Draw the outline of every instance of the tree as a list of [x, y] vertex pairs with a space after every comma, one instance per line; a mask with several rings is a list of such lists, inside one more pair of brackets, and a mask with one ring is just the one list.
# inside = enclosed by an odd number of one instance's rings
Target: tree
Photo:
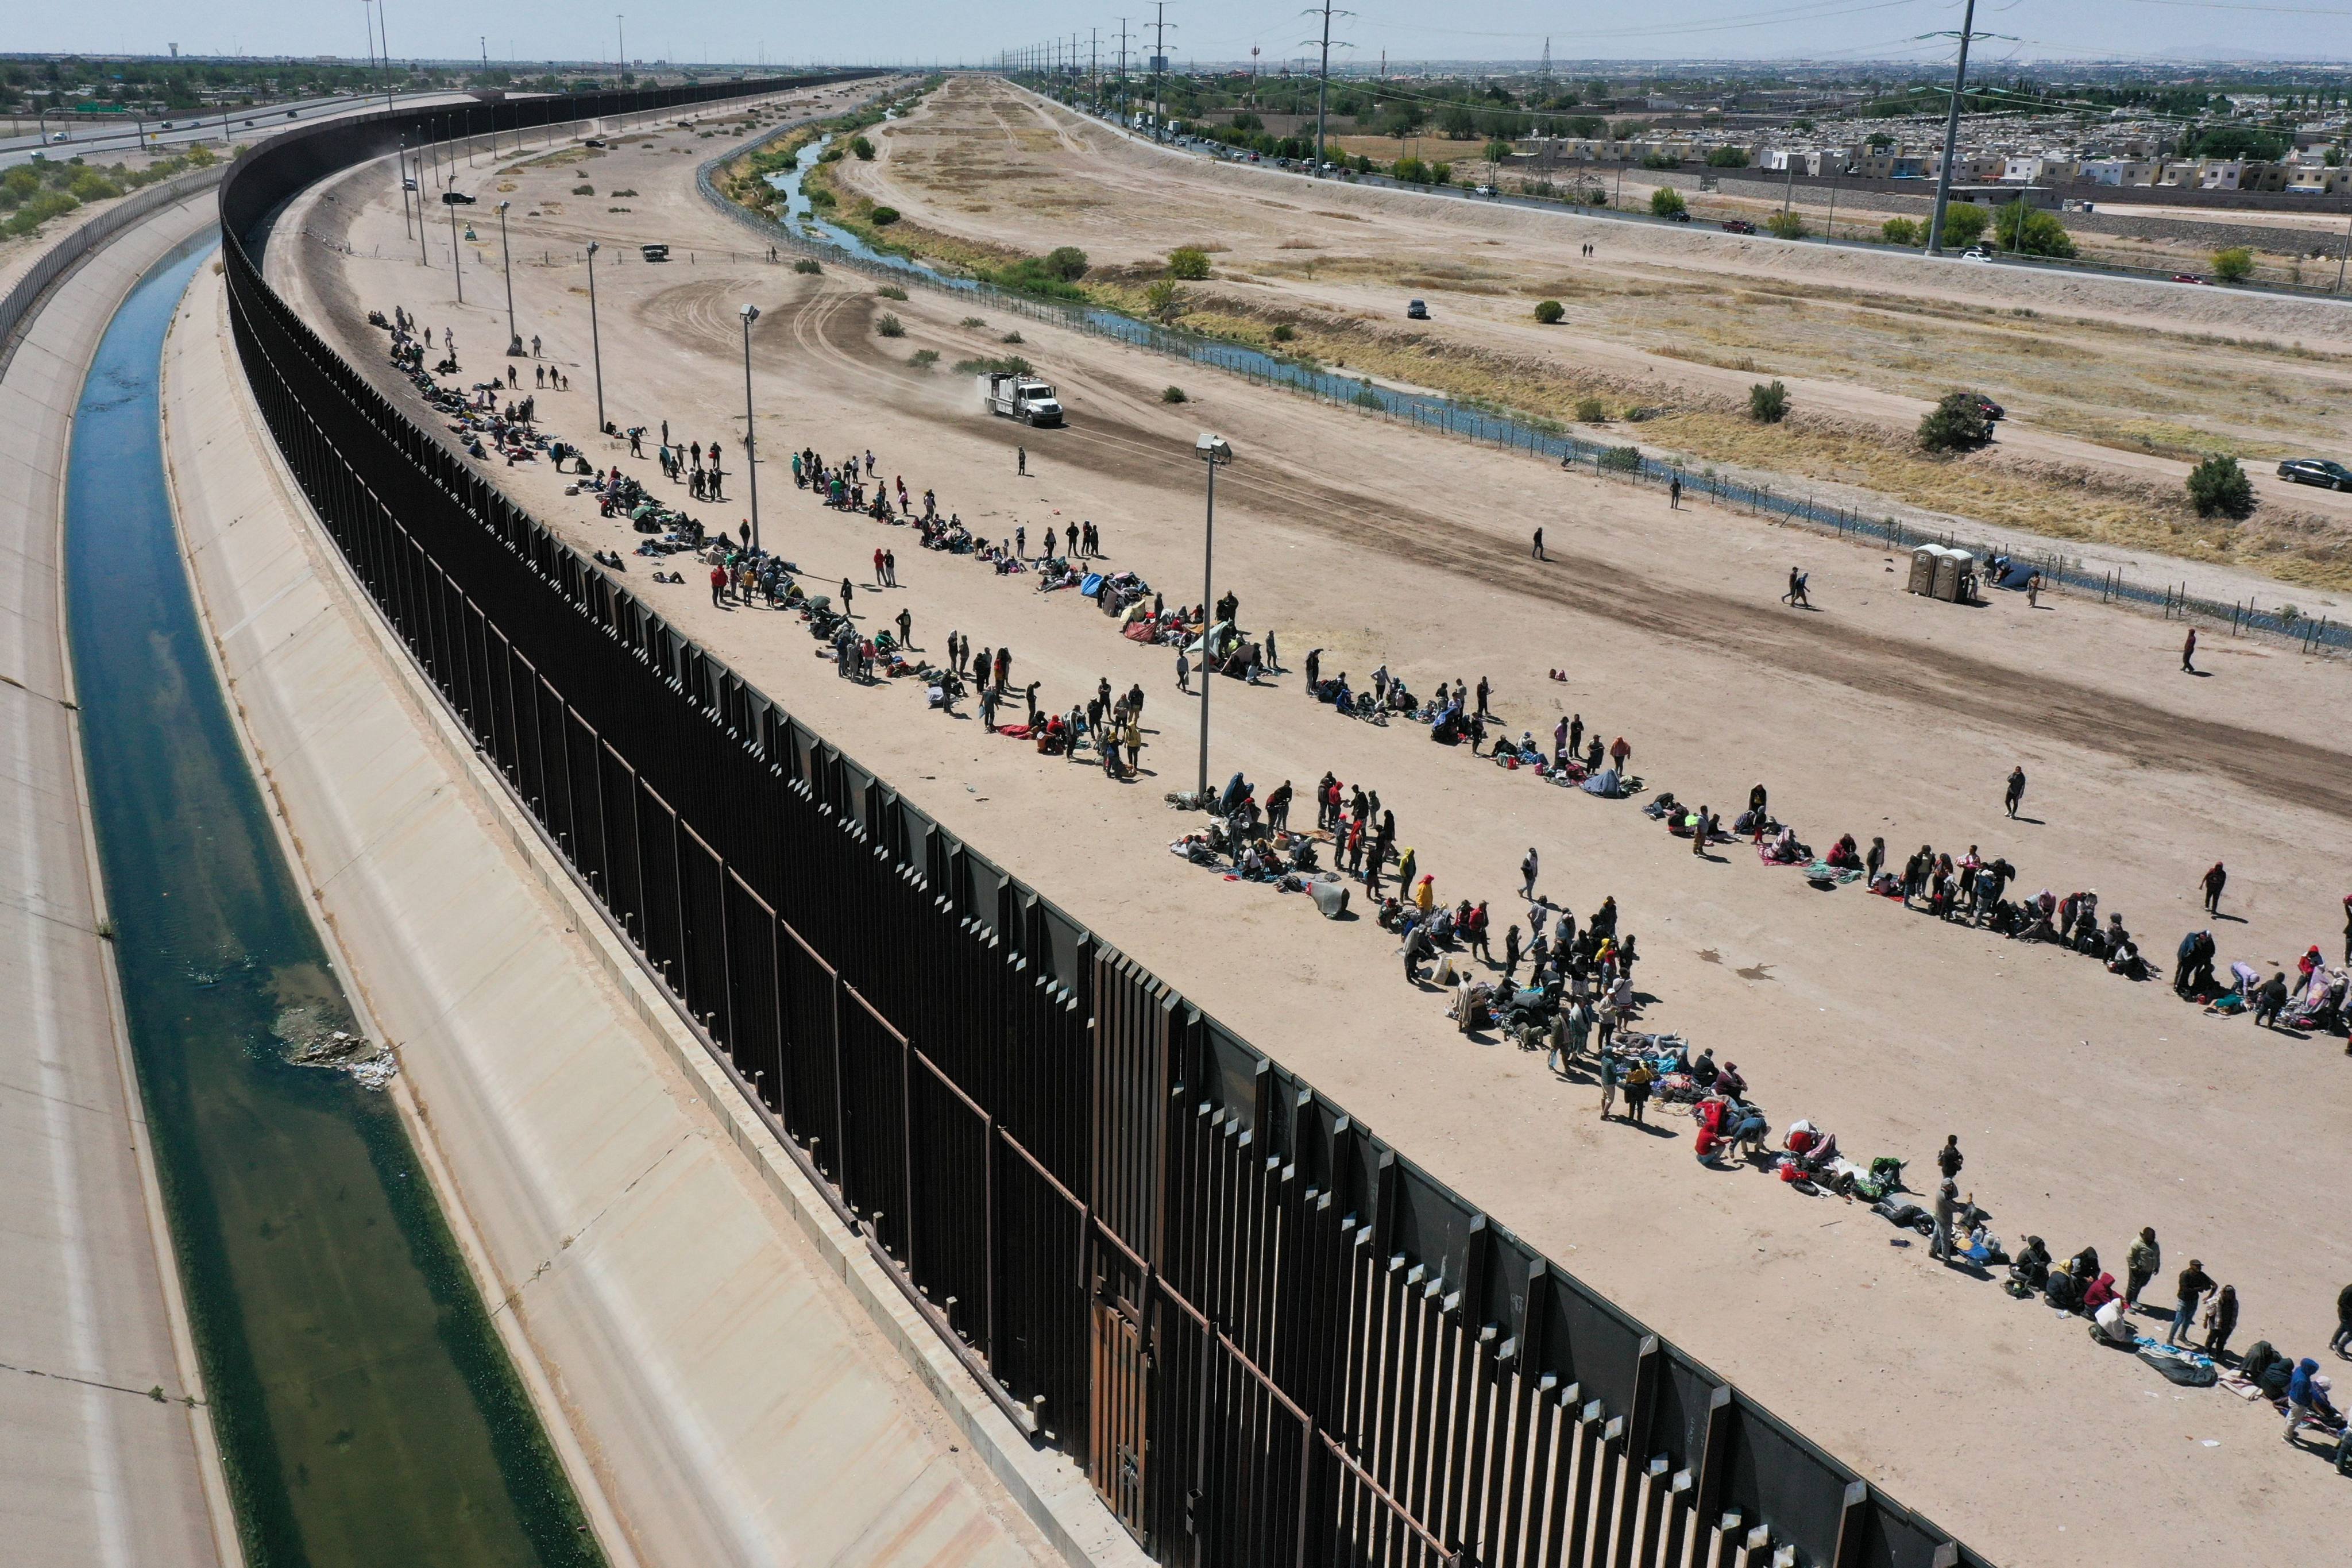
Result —
[[2221, 516], [2241, 521], [2252, 513], [2256, 504], [2251, 482], [2236, 458], [2218, 455], [2206, 458], [2189, 475], [2185, 483], [2188, 494], [2200, 517]]
[[1985, 209], [1971, 203], [1955, 202], [1947, 206], [1942, 237], [1945, 243], [1967, 247], [1974, 244], [1989, 225], [1990, 218]]
[[1261, 117], [1254, 112], [1244, 110], [1234, 115], [1230, 123], [1234, 130], [1248, 132], [1264, 130], [1264, 122]]
[[1429, 172], [1432, 181], [1438, 185], [1450, 184], [1452, 178], [1452, 166], [1450, 163], [1441, 162], [1431, 166]]
[[1993, 423], [1986, 415], [1983, 396], [1972, 391], [1961, 390], [1947, 394], [1920, 422], [1917, 434], [1920, 444], [1932, 453], [1974, 450], [1990, 442]]
[[1881, 238], [1885, 243], [1900, 246], [1911, 246], [1918, 244], [1920, 239], [1920, 226], [1914, 220], [1907, 217], [1891, 217], [1882, 223]]
[[1805, 237], [1810, 232], [1801, 214], [1792, 209], [1773, 213], [1767, 220], [1766, 226], [1769, 233], [1778, 237], [1793, 240]]
[[898, 209], [888, 206], [876, 206], [869, 215], [869, 221], [876, 226], [886, 226], [899, 221], [901, 216]]
[[1477, 116], [1468, 106], [1455, 104], [1449, 104], [1440, 110], [1438, 118], [1439, 130], [1447, 139], [1468, 140], [1476, 135], [1478, 129]]
[[2276, 134], [2245, 126], [2227, 125], [2208, 130], [2196, 138], [2189, 150], [2189, 155], [2215, 159], [2240, 159], [2261, 162], [2276, 162], [2286, 156], [2287, 142]]
[[1045, 269], [1063, 282], [1075, 282], [1089, 270], [1089, 262], [1086, 253], [1079, 247], [1066, 246], [1053, 250], [1045, 259]]
[[2251, 277], [2254, 269], [2254, 258], [2250, 247], [2233, 247], [2216, 251], [2210, 259], [2214, 275], [2224, 282], [2238, 283]]
[[1535, 319], [1541, 324], [1556, 324], [1563, 319], [1565, 307], [1557, 300], [1545, 300], [1537, 304], [1534, 310]]
[[1750, 158], [1747, 151], [1733, 147], [1719, 147], [1712, 150], [1706, 154], [1706, 162], [1708, 166], [1717, 168], [1742, 168], [1748, 166]]
[[1785, 419], [1790, 405], [1789, 394], [1783, 383], [1776, 378], [1768, 384], [1760, 383], [1751, 385], [1749, 399], [1749, 416], [1759, 423], [1776, 424]]
[[1687, 212], [1687, 204], [1681, 192], [1670, 186], [1662, 186], [1653, 192], [1649, 202], [1652, 216], [1663, 218], [1669, 218]]
[[1484, 150], [1484, 160], [1490, 164], [1499, 164], [1507, 161], [1513, 155], [1514, 148], [1510, 142], [1498, 139], [1488, 142]]
[[1164, 321], [1171, 321], [1183, 312], [1185, 302], [1181, 291], [1171, 279], [1164, 279], [1154, 281], [1147, 287], [1145, 298], [1149, 314]]
[[1431, 178], [1429, 168], [1417, 157], [1405, 157], [1398, 160], [1391, 169], [1392, 177], [1402, 183], [1427, 184]]
[[1998, 243], [2004, 248], [2023, 255], [2059, 258], [2074, 258], [2077, 248], [2062, 222], [2051, 212], [2031, 209], [2021, 197], [2002, 206], [1995, 216], [1995, 232]]
[[851, 142], [851, 151], [859, 161], [871, 161], [876, 155], [875, 144], [864, 135], [858, 135]]
[[1202, 280], [1210, 276], [1210, 258], [1205, 250], [1198, 247], [1178, 247], [1170, 254], [1168, 265], [1169, 277], [1183, 280]]

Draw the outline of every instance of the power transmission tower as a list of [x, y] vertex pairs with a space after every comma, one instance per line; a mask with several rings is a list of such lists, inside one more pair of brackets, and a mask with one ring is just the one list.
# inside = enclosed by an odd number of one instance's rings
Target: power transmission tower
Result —
[[1165, 0], [1158, 0], [1156, 5], [1157, 18], [1153, 24], [1156, 32], [1155, 51], [1151, 61], [1154, 112], [1154, 142], [1165, 141], [1164, 75], [1167, 60], [1165, 39], [1166, 24], [1164, 20]]
[[1962, 27], [1955, 34], [1948, 32], [1931, 33], [1921, 37], [1958, 37], [1958, 46], [1955, 82], [1949, 104], [1938, 179], [1925, 249], [1927, 255], [1940, 254], [1942, 231], [1946, 216], [1955, 159], [1970, 41], [2008, 36], [1974, 32], [1972, 25], [1976, 0], [1967, 0]]
[[1538, 80], [1548, 87], [1551, 79], [1551, 60], [1549, 36], [1544, 40], [1541, 62], [1538, 73]]
[[[1321, 19], [1320, 49], [1315, 155], [1315, 172], [1319, 177], [1326, 161], [1326, 129], [1329, 65], [1331, 17], [1336, 14], [1329, 0], [1318, 8]], [[1353, 12], [1338, 11], [1337, 16], [1354, 16]], [[1318, 15], [1316, 8], [1302, 14], [1309, 16]]]

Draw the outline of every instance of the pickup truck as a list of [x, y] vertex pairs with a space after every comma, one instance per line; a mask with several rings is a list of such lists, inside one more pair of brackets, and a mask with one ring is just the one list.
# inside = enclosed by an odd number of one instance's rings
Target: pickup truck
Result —
[[1725, 232], [1744, 235], [1753, 235], [1758, 231], [1753, 222], [1738, 219], [1731, 219], [1721, 222], [1720, 226]]
[[1065, 416], [1053, 385], [1030, 374], [995, 372], [975, 377], [983, 409], [995, 415], [1016, 419], [1034, 426], [1060, 426]]

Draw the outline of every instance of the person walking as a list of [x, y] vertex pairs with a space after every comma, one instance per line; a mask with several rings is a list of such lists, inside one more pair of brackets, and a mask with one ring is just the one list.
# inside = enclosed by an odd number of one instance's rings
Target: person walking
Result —
[[2181, 658], [2181, 668], [2184, 672], [2197, 674], [2193, 665], [2193, 657], [2196, 650], [2198, 637], [2196, 628], [2192, 626], [2188, 631], [2183, 644]]
[[2345, 1359], [2352, 1359], [2352, 1284], [2347, 1284], [2339, 1293], [2336, 1304], [2338, 1325], [2329, 1345], [2331, 1352]]
[[903, 606], [896, 618], [901, 649], [911, 648], [911, 615], [909, 609]]
[[1538, 526], [1533, 531], [1532, 557], [1538, 561], [1548, 561], [1544, 548], [1544, 530]]
[[1629, 742], [1621, 735], [1613, 742], [1610, 750], [1610, 755], [1616, 770], [1622, 775], [1630, 758], [1632, 749]]
[[2161, 1267], [2161, 1251], [2153, 1227], [2144, 1227], [2126, 1252], [2126, 1285], [2125, 1299], [2127, 1310], [2137, 1308], [2141, 1291]]
[[1016, 475], [1026, 477], [1026, 462], [1025, 447], [1016, 446]]
[[1188, 651], [1180, 648], [1177, 671], [1180, 691], [1188, 694], [1190, 690], [1189, 682], [1192, 668]]
[[1599, 1114], [1601, 1120], [1608, 1120], [1612, 1113], [1618, 1086], [1620, 1071], [1618, 1058], [1604, 1044], [1600, 1053], [1598, 1063], [1598, 1075], [1601, 1098]]
[[1503, 984], [1507, 989], [1516, 989], [1516, 972], [1521, 958], [1522, 945], [1519, 926], [1514, 922], [1507, 929]]
[[1533, 899], [1538, 878], [1539, 860], [1538, 851], [1534, 847], [1530, 847], [1522, 861], [1523, 896], [1529, 900]]
[[1678, 474], [1671, 479], [1669, 488], [1670, 510], [1679, 510], [1682, 494], [1682, 481]]
[[843, 614], [845, 618], [855, 618], [851, 607], [854, 595], [854, 585], [849, 578], [845, 577], [841, 582], [840, 588]]
[[2176, 1291], [2176, 1310], [2164, 1343], [2176, 1346], [2180, 1333], [2193, 1324], [2198, 1309], [2205, 1296], [2217, 1289], [2216, 1282], [2204, 1273], [2200, 1260], [2192, 1258], [2178, 1278]]
[[1476, 716], [1483, 719], [1492, 717], [1489, 711], [1488, 703], [1492, 689], [1489, 679], [1483, 675], [1476, 688]]
[[2227, 880], [2227, 873], [2223, 863], [2218, 862], [2203, 876], [2202, 884], [2204, 889], [2206, 912], [2211, 916], [2219, 916], [2218, 905]]
[[1956, 1180], [1964, 1165], [1964, 1157], [1958, 1146], [1957, 1133], [1948, 1135], [1947, 1143], [1938, 1151], [1936, 1161], [1941, 1177], [1946, 1180]]
[[1792, 566], [1790, 571], [1789, 586], [1782, 601], [1793, 607], [1811, 608], [1808, 591], [1809, 574]]
[[2007, 815], [2011, 819], [2017, 818], [2027, 784], [2026, 773], [2020, 763], [2015, 766], [2007, 780], [2004, 799]]
[[1645, 1125], [1645, 1108], [1656, 1073], [1647, 1062], [1637, 1059], [1631, 1071], [1626, 1073], [1622, 1080], [1627, 1108], [1627, 1120], [1634, 1125]]
[[712, 604], [715, 607], [721, 606], [723, 593], [728, 580], [725, 569], [722, 565], [714, 565], [711, 569], [709, 580]]

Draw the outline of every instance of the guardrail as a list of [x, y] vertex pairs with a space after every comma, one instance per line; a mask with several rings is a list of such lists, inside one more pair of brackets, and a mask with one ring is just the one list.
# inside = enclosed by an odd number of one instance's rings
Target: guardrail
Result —
[[981, 855], [685, 636], [500, 493], [478, 468], [336, 354], [268, 287], [257, 259], [272, 214], [307, 184], [390, 147], [414, 118], [331, 125], [251, 155], [223, 191], [224, 249], [238, 353], [271, 432], [331, 538], [446, 702], [796, 1161], [814, 1175], [920, 1310], [1032, 1432], [1085, 1467], [1102, 1499], [1158, 1560], [1173, 1565], [1328, 1563], [1655, 1568], [1782, 1563], [1822, 1568], [1931, 1568], [1983, 1563], [1435, 1181], [1336, 1104]]
[[0, 298], [0, 374], [5, 372], [14, 351], [18, 326], [42, 294], [62, 275], [112, 235], [161, 209], [221, 182], [230, 165], [225, 162], [201, 170], [188, 172], [134, 193], [111, 208], [68, 233], [47, 251]]

